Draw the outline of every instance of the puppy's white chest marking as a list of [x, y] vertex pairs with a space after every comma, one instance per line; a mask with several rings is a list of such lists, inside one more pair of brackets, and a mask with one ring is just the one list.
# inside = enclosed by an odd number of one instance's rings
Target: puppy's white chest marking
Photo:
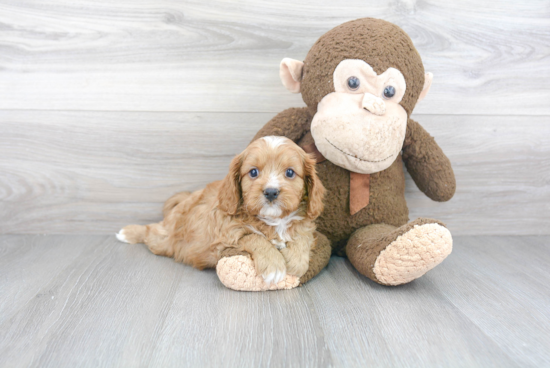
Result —
[[[286, 242], [281, 240], [274, 239], [270, 241], [276, 248], [280, 250], [284, 248], [286, 248]], [[261, 236], [265, 237], [267, 236], [256, 229], [256, 228], [251, 225], [247, 225], [248, 228], [254, 233]], [[117, 236], [118, 238], [118, 233]]]
[[288, 233], [288, 229], [290, 228], [292, 221], [305, 219], [303, 217], [298, 215], [298, 209], [287, 216], [283, 218], [274, 218], [264, 217], [258, 216], [258, 218], [268, 225], [274, 227], [278, 235], [280, 240], [272, 240], [272, 243], [279, 249], [285, 248], [287, 242], [292, 240]]

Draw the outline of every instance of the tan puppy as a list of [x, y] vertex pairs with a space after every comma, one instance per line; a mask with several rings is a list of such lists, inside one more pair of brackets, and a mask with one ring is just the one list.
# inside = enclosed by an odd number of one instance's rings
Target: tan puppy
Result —
[[145, 243], [154, 254], [171, 257], [200, 269], [215, 267], [223, 250], [233, 248], [237, 251], [245, 251], [251, 255], [258, 275], [262, 275], [266, 283], [279, 283], [287, 273], [300, 277], [308, 270], [310, 251], [315, 244], [314, 237], [315, 226], [313, 222], [322, 212], [324, 189], [315, 171], [315, 160], [288, 138], [271, 136], [256, 140], [244, 151], [232, 160], [229, 172], [223, 181], [214, 182], [195, 192], [182, 192], [168, 199], [164, 207], [164, 218], [162, 222], [145, 226], [131, 225], [124, 227], [117, 235], [118, 240], [129, 243]]

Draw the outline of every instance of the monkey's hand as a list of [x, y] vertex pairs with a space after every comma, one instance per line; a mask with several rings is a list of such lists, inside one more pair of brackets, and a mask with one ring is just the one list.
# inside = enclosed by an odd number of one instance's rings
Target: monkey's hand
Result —
[[433, 200], [442, 202], [450, 200], [454, 195], [456, 188], [456, 182], [453, 170], [449, 160], [435, 141], [416, 121], [408, 118], [407, 130], [405, 140], [403, 147], [403, 158], [406, 167], [411, 176], [420, 190]]
[[308, 131], [312, 120], [312, 118], [305, 107], [303, 108], [293, 108], [287, 109], [279, 113], [261, 128], [252, 140], [253, 141], [265, 136], [284, 136], [296, 142]]

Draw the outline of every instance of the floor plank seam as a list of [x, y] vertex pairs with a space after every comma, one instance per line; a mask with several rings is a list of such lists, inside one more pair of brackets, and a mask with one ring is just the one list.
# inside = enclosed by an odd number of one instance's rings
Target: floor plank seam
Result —
[[428, 279], [427, 282], [431, 284], [435, 291], [436, 289], [440, 295], [457, 311], [465, 318], [476, 327], [477, 330], [489, 340], [493, 342], [495, 346], [497, 346], [501, 353], [505, 356], [511, 361], [513, 361], [516, 367], [521, 367], [520, 361], [518, 362], [508, 354], [494, 338], [486, 333], [478, 324], [467, 315], [450, 299], [449, 299], [445, 293], [441, 291], [433, 281]]

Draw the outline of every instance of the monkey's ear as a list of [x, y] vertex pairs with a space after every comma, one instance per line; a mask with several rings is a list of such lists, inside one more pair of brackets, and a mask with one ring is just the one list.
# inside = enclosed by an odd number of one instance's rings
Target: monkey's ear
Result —
[[302, 77], [303, 67], [304, 63], [300, 61], [294, 59], [288, 58], [284, 58], [280, 64], [280, 77], [283, 84], [290, 92], [295, 93], [299, 93]]
[[433, 78], [433, 74], [429, 72], [425, 74], [425, 79], [423, 89], [417, 101], [417, 103], [423, 100], [424, 98], [427, 94], [431, 86]]

